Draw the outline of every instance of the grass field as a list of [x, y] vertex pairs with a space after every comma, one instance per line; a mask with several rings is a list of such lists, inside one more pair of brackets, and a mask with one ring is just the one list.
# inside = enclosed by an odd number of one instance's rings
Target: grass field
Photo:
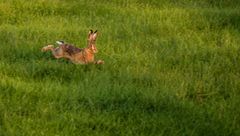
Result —
[[[168, 136], [225, 136], [229, 135], [234, 136], [240, 135], [240, 1], [234, 0], [118, 0], [0, 0], [0, 136], [90, 136], [95, 135], [110, 136]], [[100, 33], [96, 44], [99, 51], [95, 58], [105, 60], [105, 65], [75, 65], [63, 59], [57, 60], [53, 58], [50, 52], [44, 53], [39, 50], [47, 44], [54, 44], [56, 40], [62, 39], [79, 47], [85, 47], [88, 29], [97, 29]]]

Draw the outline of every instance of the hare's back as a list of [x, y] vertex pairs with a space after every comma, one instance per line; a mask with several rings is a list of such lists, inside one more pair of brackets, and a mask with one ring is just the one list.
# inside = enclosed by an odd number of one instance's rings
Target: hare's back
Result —
[[83, 49], [75, 47], [75, 46], [67, 44], [63, 45], [62, 45], [65, 51], [66, 52], [70, 55], [78, 53], [82, 51], [83, 51]]

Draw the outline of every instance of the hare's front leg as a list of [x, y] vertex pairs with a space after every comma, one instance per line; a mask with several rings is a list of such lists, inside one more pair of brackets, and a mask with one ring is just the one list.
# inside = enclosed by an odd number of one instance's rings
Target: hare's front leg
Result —
[[102, 60], [98, 60], [93, 63], [95, 64], [104, 64], [104, 61]]

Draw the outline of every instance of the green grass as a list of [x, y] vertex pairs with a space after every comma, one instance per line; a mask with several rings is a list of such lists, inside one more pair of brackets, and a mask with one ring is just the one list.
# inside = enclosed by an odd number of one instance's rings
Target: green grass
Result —
[[[236, 0], [204, 0], [200, 1], [194, 0], [68, 0], [0, 0], [0, 136], [17, 136], [40, 135], [47, 136], [86, 135], [121, 136], [131, 135], [136, 136], [140, 135], [153, 136], [161, 135], [180, 136], [192, 135], [197, 136], [211, 136], [240, 135], [240, 46], [240, 2]], [[97, 45], [99, 52], [95, 58], [105, 60], [105, 65], [75, 65], [63, 59], [59, 60], [54, 59], [50, 52], [44, 53], [40, 51], [41, 47], [61, 39], [80, 47], [85, 47], [88, 29], [98, 29], [100, 34], [97, 41]]]

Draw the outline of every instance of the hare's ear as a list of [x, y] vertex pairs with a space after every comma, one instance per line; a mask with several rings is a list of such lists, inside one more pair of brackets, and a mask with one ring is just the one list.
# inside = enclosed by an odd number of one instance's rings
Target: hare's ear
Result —
[[97, 36], [97, 29], [93, 34], [93, 40], [96, 40]]
[[90, 29], [88, 35], [88, 39], [90, 39], [90, 35], [91, 36], [93, 32], [94, 31]]

